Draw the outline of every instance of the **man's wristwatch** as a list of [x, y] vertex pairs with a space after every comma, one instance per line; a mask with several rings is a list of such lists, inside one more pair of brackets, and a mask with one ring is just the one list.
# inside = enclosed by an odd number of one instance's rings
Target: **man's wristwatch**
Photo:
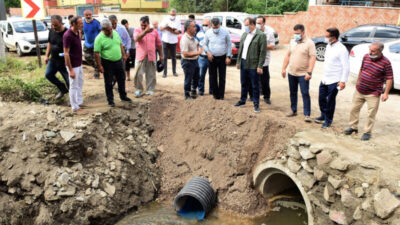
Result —
[[308, 75], [312, 76], [312, 72], [307, 72]]

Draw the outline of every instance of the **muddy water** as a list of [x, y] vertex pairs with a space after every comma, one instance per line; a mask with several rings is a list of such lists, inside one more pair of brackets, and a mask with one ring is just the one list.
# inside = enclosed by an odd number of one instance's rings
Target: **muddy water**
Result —
[[307, 225], [307, 215], [303, 208], [293, 206], [289, 208], [278, 206], [274, 208], [265, 216], [254, 218], [244, 218], [237, 215], [232, 215], [217, 209], [213, 210], [203, 221], [193, 221], [182, 218], [177, 215], [176, 214], [172, 206], [162, 203], [153, 202], [135, 212], [125, 217], [115, 225], [191, 225], [267, 225]]

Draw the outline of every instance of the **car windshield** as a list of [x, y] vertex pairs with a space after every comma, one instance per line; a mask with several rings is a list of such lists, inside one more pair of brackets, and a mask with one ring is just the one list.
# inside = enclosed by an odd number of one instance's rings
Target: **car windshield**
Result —
[[[27, 21], [23, 21], [13, 22], [13, 25], [15, 29], [15, 32], [20, 33], [28, 33], [33, 32], [33, 26], [32, 21], [28, 20]], [[36, 21], [37, 29], [37, 31], [43, 31], [47, 30], [44, 24], [40, 21]]]

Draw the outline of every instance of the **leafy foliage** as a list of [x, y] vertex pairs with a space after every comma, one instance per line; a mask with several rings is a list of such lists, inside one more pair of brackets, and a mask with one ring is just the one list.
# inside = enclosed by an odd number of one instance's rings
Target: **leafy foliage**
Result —
[[176, 9], [180, 12], [185, 12], [200, 13], [224, 11], [246, 12], [252, 14], [282, 14], [285, 12], [291, 12], [304, 11], [307, 9], [308, 1], [306, 0], [171, 0], [171, 6]]
[[20, 8], [21, 6], [21, 1], [19, 0], [5, 0], [5, 7], [8, 8]]

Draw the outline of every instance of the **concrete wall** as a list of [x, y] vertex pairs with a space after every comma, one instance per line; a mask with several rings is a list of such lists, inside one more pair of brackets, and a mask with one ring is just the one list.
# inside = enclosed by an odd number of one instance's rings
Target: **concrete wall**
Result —
[[307, 35], [310, 37], [320, 36], [325, 34], [325, 30], [330, 27], [337, 27], [342, 32], [357, 26], [365, 24], [389, 24], [396, 25], [400, 14], [400, 8], [382, 8], [352, 7], [330, 6], [310, 6], [306, 12], [290, 13], [286, 13], [282, 16], [270, 15], [266, 15], [266, 23], [275, 29], [279, 34], [281, 43], [289, 43], [289, 42], [293, 35], [293, 27], [299, 23], [305, 25]]

